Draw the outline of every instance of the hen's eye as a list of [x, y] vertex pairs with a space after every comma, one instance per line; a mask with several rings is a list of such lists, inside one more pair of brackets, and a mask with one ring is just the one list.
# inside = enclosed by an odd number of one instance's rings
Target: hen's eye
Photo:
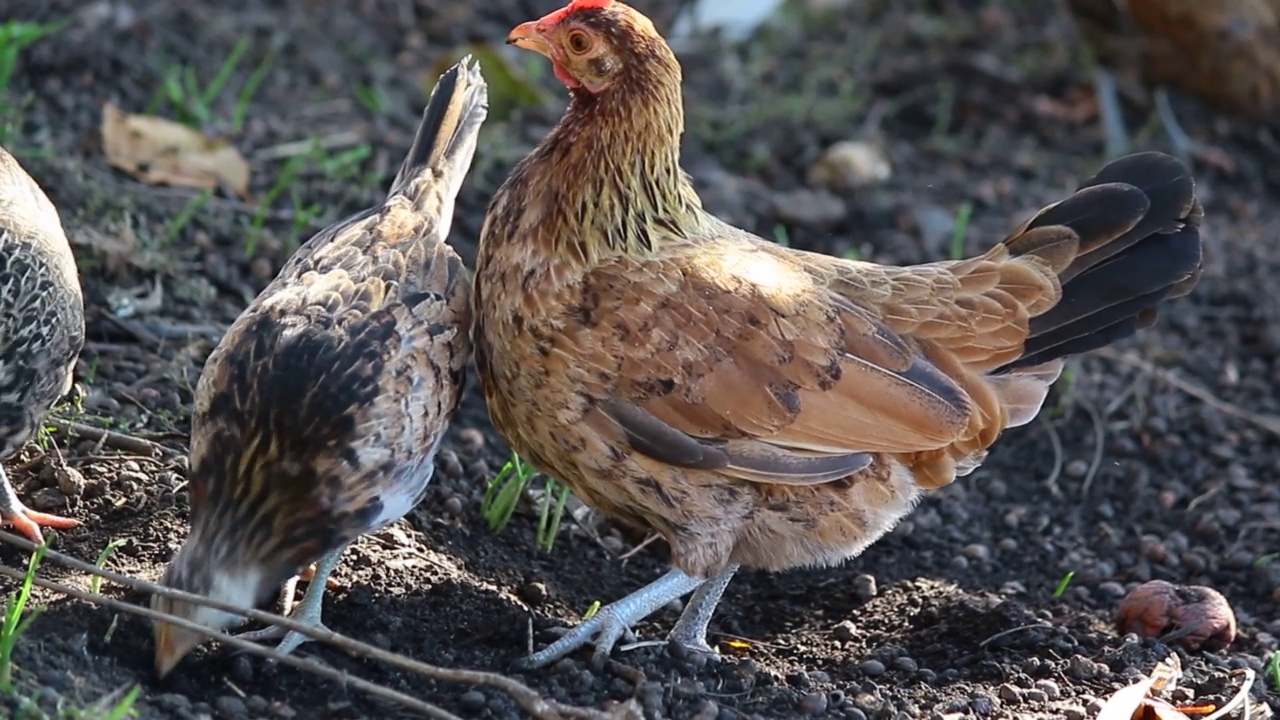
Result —
[[582, 54], [589, 50], [591, 46], [591, 40], [586, 32], [579, 30], [575, 30], [570, 33], [567, 38], [569, 49], [576, 54]]

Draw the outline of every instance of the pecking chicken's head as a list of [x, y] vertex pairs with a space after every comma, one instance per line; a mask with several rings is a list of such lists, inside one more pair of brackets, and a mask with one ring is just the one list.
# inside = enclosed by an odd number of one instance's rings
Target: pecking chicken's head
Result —
[[626, 4], [612, 0], [572, 0], [568, 5], [537, 20], [524, 23], [511, 30], [507, 43], [542, 54], [551, 60], [555, 76], [572, 91], [583, 91], [597, 95], [625, 80], [635, 80], [661, 65], [662, 71], [680, 73], [669, 48], [649, 19]]

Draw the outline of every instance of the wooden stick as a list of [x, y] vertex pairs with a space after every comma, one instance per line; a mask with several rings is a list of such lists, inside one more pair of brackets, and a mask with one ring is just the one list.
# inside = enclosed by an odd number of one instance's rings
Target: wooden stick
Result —
[[[45, 550], [45, 557], [78, 571], [98, 576], [132, 589], [230, 612], [246, 618], [298, 632], [314, 640], [332, 645], [356, 657], [363, 657], [386, 663], [404, 671], [437, 681], [487, 687], [504, 692], [532, 716], [541, 720], [554, 720], [560, 718], [576, 718], [584, 720], [613, 720], [618, 714], [566, 705], [544, 698], [530, 687], [512, 678], [485, 671], [457, 670], [435, 666], [361, 642], [353, 638], [309, 625], [276, 614], [240, 607], [201, 596], [176, 590], [100, 568], [67, 555], [51, 550]], [[0, 530], [0, 541], [13, 545], [33, 553], [38, 547], [26, 538]], [[125, 603], [126, 611], [151, 617], [154, 611]], [[200, 632], [211, 635], [224, 642], [229, 635], [215, 632], [201, 626], [195, 626]], [[184, 627], [171, 616], [160, 614], [162, 619]]]

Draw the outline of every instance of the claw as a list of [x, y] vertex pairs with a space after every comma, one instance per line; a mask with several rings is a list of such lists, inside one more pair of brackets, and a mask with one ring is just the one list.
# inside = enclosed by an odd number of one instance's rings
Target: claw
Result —
[[38, 545], [43, 545], [44, 539], [39, 527], [46, 527], [58, 530], [71, 529], [81, 524], [78, 520], [33, 511], [27, 508], [18, 498], [5, 472], [0, 467], [0, 526], [11, 525], [14, 530]]
[[591, 666], [597, 670], [602, 669], [613, 648], [633, 625], [673, 600], [684, 596], [704, 583], [703, 579], [690, 576], [678, 570], [673, 569], [647, 586], [603, 608], [592, 618], [581, 623], [549, 646], [517, 662], [514, 667], [519, 670], [529, 670], [543, 667], [588, 644], [595, 644]]
[[[340, 548], [323, 558], [305, 571], [300, 576], [310, 574], [310, 584], [301, 601], [294, 607], [290, 609], [296, 578], [285, 586], [285, 607], [290, 619], [319, 630], [329, 630], [321, 621], [322, 615], [323, 594], [329, 586], [328, 580], [344, 549]], [[282, 627], [274, 625], [259, 630], [242, 633], [236, 636], [240, 639], [256, 642], [283, 638], [276, 648], [277, 652], [288, 654], [303, 644], [311, 640], [309, 636], [297, 631], [287, 631]]]

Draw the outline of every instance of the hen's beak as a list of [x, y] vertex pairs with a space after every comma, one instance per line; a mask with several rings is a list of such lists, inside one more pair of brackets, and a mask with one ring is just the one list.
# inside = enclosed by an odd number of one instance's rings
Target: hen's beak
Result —
[[155, 633], [155, 671], [157, 679], [163, 679], [194, 647], [198, 642], [198, 638], [192, 634], [171, 626], [166, 623], [160, 623]]
[[521, 24], [513, 29], [508, 35], [506, 43], [550, 57], [550, 46], [543, 38], [537, 27], [538, 21], [530, 21]]

